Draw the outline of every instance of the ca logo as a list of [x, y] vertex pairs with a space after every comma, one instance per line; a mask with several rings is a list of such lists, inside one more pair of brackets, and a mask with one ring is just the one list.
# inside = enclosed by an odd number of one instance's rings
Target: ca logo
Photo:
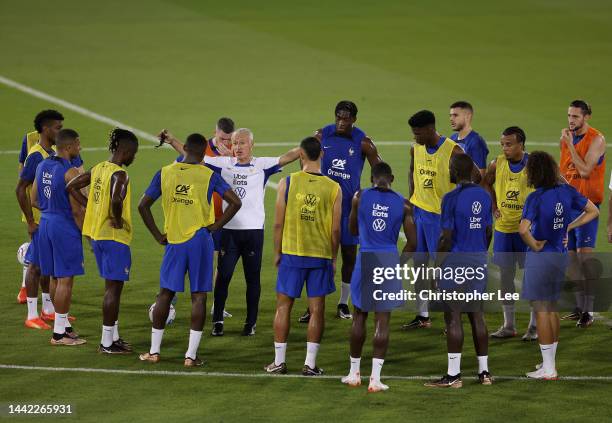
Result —
[[342, 159], [333, 159], [332, 162], [332, 167], [340, 170], [344, 170], [345, 168], [346, 160]]
[[373, 221], [372, 228], [375, 230], [373, 231], [379, 232], [384, 231], [386, 227], [386, 223], [385, 220], [378, 218]]
[[506, 192], [506, 199], [509, 200], [514, 201], [518, 201], [519, 191], [516, 191], [510, 190]]
[[178, 195], [188, 195], [191, 187], [192, 186], [188, 185], [178, 184], [175, 188], [175, 193]]
[[477, 201], [474, 201], [472, 205], [472, 213], [476, 215], [481, 213], [482, 208], [481, 203]]
[[434, 188], [433, 187], [433, 179], [429, 178], [427, 179], [425, 179], [423, 183], [423, 188], [428, 189]]
[[563, 205], [560, 203], [556, 203], [555, 208], [555, 212], [557, 216], [561, 216], [563, 214], [564, 208], [563, 210]]

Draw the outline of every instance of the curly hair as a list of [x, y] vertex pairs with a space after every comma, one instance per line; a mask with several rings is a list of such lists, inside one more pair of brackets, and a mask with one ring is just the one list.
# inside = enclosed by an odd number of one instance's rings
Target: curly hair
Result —
[[543, 151], [534, 151], [529, 154], [526, 166], [526, 170], [528, 179], [528, 184], [536, 188], [550, 188], [559, 184], [559, 166], [551, 155]]
[[138, 145], [138, 140], [134, 133], [131, 132], [131, 131], [119, 128], [114, 128], [111, 132], [109, 136], [109, 151], [113, 153], [117, 150], [120, 144], [124, 143], [133, 143]]
[[50, 109], [48, 110], [44, 110], [40, 112], [35, 116], [34, 123], [35, 128], [38, 133], [42, 133], [43, 127], [47, 125], [51, 121], [57, 120], [62, 121], [64, 120], [64, 116], [59, 112], [55, 110]]

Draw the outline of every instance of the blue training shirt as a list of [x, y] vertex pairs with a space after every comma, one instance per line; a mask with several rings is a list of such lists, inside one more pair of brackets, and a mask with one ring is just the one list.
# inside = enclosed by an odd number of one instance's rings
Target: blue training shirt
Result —
[[364, 252], [373, 251], [397, 251], [397, 244], [398, 238], [404, 219], [404, 209], [405, 201], [403, 196], [392, 190], [385, 190], [378, 188], [369, 188], [362, 191], [360, 198], [358, 213], [358, 219], [360, 251]]
[[322, 129], [322, 134], [321, 143], [323, 151], [323, 156], [321, 160], [321, 171], [323, 175], [327, 176], [338, 183], [342, 189], [343, 199], [343, 210], [350, 210], [351, 205], [351, 201], [354, 195], [360, 188], [361, 175], [365, 160], [361, 148], [361, 143], [365, 137], [365, 132], [354, 126], [350, 137], [337, 134], [335, 124], [331, 124]]
[[453, 234], [451, 252], [486, 252], [488, 248], [486, 228], [492, 225], [492, 201], [488, 192], [478, 185], [470, 183], [471, 184], [459, 184], [456, 188], [445, 195], [442, 200], [441, 225], [442, 230], [451, 230]]
[[487, 165], [487, 156], [489, 152], [486, 142], [478, 132], [472, 130], [463, 140], [459, 140], [459, 133], [452, 134], [450, 138], [458, 144], [473, 161], [479, 169], [485, 169]]
[[[20, 178], [29, 182], [33, 182], [35, 178], [36, 172], [37, 167], [44, 159], [40, 152], [34, 152], [25, 158], [24, 166], [20, 174]], [[78, 167], [82, 166], [83, 162], [80, 155], [70, 161], [72, 167]], [[47, 151], [50, 157], [56, 154], [54, 150], [49, 150], [51, 151]]]
[[69, 199], [69, 194], [66, 188], [65, 175], [66, 171], [73, 167], [70, 161], [56, 156], [51, 156], [41, 162], [36, 171], [36, 176], [38, 200], [42, 218], [54, 217], [58, 216], [63, 217], [74, 223], [71, 205]]

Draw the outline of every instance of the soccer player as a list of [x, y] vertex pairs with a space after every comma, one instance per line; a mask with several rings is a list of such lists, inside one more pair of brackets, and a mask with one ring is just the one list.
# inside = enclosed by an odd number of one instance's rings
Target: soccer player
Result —
[[217, 277], [214, 291], [213, 336], [220, 336], [224, 334], [223, 312], [228, 294], [228, 290], [238, 259], [242, 258], [246, 287], [247, 314], [242, 332], [242, 336], [251, 336], [255, 334], [261, 288], [260, 279], [264, 237], [265, 212], [264, 205], [265, 186], [269, 177], [273, 174], [281, 171], [282, 167], [296, 160], [299, 156], [299, 146], [278, 157], [253, 157], [254, 140], [252, 131], [246, 128], [239, 128], [232, 135], [232, 150], [235, 157], [204, 157], [204, 163], [221, 176], [232, 188], [243, 202], [243, 208], [221, 229], [221, 243]]
[[[496, 220], [493, 245], [493, 262], [500, 268], [501, 290], [504, 295], [515, 292], [515, 285], [516, 265], [523, 267], [527, 247], [518, 233], [519, 224], [526, 198], [534, 189], [528, 185], [526, 167], [529, 155], [525, 150], [526, 134], [521, 128], [514, 126], [504, 129], [500, 141], [502, 153], [488, 165], [482, 186], [489, 192], [493, 200], [493, 213]], [[490, 335], [495, 338], [508, 338], [516, 336], [515, 307], [514, 300], [502, 300], [504, 322], [500, 328]], [[535, 315], [532, 311], [530, 321], [527, 330], [521, 339], [528, 341], [537, 339]]]
[[116, 128], [111, 132], [109, 143], [110, 159], [97, 164], [89, 171], [73, 179], [67, 186], [68, 191], [78, 200], [84, 200], [83, 196], [74, 193], [91, 184], [89, 199], [80, 205], [86, 208], [82, 234], [91, 238], [93, 251], [96, 258], [100, 276], [105, 279], [105, 293], [103, 303], [103, 317], [102, 336], [99, 348], [100, 353], [116, 354], [132, 353], [132, 347], [119, 336], [118, 321], [120, 299], [124, 283], [128, 280], [131, 267], [131, 252], [129, 247], [133, 234], [133, 227], [131, 217], [131, 188], [127, 172], [124, 168], [133, 162], [138, 149], [138, 139], [131, 131]]
[[449, 137], [458, 144], [473, 161], [478, 168], [482, 178], [484, 176], [487, 165], [487, 156], [489, 152], [486, 142], [479, 133], [473, 130], [471, 125], [474, 112], [472, 105], [465, 101], [457, 101], [450, 106], [450, 121], [452, 129], [456, 132]]
[[[568, 120], [568, 127], [562, 130], [560, 142], [561, 153], [560, 164], [561, 175], [565, 178], [568, 183], [599, 207], [603, 200], [604, 192], [605, 152], [606, 146], [603, 134], [598, 130], [589, 125], [592, 112], [590, 105], [582, 100], [575, 100], [570, 103], [567, 114]], [[587, 328], [593, 324], [593, 308], [594, 296], [591, 291], [592, 287], [581, 268], [583, 264], [592, 253], [595, 248], [599, 218], [568, 233], [568, 247], [571, 264], [568, 272], [573, 280], [579, 281], [575, 291], [576, 299], [576, 308], [574, 312], [565, 316], [564, 319], [577, 320], [577, 327]]]
[[[34, 125], [39, 138], [38, 142], [31, 146], [26, 156], [16, 189], [17, 200], [22, 211], [22, 221], [27, 223], [28, 234], [31, 240], [25, 260], [29, 263], [25, 281], [27, 293], [28, 312], [25, 327], [39, 329], [48, 329], [52, 328], [43, 320], [53, 321], [55, 313], [49, 289], [49, 277], [41, 275], [38, 258], [39, 251], [38, 240], [38, 227], [40, 219], [40, 211], [32, 207], [30, 199], [31, 188], [35, 178], [37, 166], [46, 158], [55, 154], [53, 147], [56, 141], [56, 137], [62, 128], [64, 118], [60, 113], [54, 110], [44, 110], [37, 114], [34, 120]], [[39, 284], [42, 290], [42, 311], [39, 317], [37, 306]], [[79, 155], [70, 161], [75, 168], [83, 165]], [[35, 135], [29, 135], [24, 141], [36, 139]]]
[[[202, 365], [202, 360], [198, 358], [197, 354], [205, 319], [206, 293], [212, 290], [213, 260], [213, 242], [210, 233], [218, 230], [232, 218], [241, 207], [241, 201], [220, 176], [202, 165], [207, 140], [201, 134], [192, 134], [187, 138], [184, 148], [186, 154], [183, 163], [176, 162], [164, 167], [156, 173], [150, 185], [141, 199], [138, 208], [145, 224], [157, 242], [166, 247], [160, 271], [160, 291], [157, 298], [153, 314], [153, 322], [150, 351], [139, 356], [140, 360], [155, 363], [160, 362], [160, 349], [166, 321], [170, 308], [170, 304], [176, 292], [184, 292], [185, 274], [189, 273], [192, 302], [191, 325], [189, 344], [185, 357], [184, 366], [189, 367]], [[164, 234], [160, 231], [152, 215], [151, 206], [161, 196], [164, 215]], [[213, 191], [218, 192], [228, 204], [219, 220], [215, 221], [212, 200]]]
[[[434, 113], [427, 110], [422, 110], [413, 115], [408, 122], [412, 130], [416, 144], [410, 148], [411, 162], [408, 178], [410, 195], [410, 202], [414, 205], [413, 212], [417, 235], [417, 244], [415, 258], [415, 266], [426, 265], [429, 259], [428, 255], [435, 255], [440, 234], [440, 217], [442, 196], [454, 188], [454, 184], [450, 183], [450, 158], [456, 154], [466, 154], [454, 141], [439, 134], [436, 130]], [[429, 316], [427, 302], [419, 299], [417, 303], [418, 312], [415, 318], [403, 326], [404, 329], [423, 328], [431, 328], [431, 320]], [[478, 168], [474, 164], [472, 174], [472, 181], [480, 182], [480, 174]], [[425, 281], [417, 281], [417, 291], [420, 290]]]
[[[371, 138], [366, 135], [362, 130], [354, 125], [357, 119], [358, 108], [352, 101], [340, 101], [335, 107], [335, 123], [326, 126], [316, 131], [315, 136], [321, 143], [324, 152], [321, 162], [321, 170], [323, 175], [327, 176], [339, 184], [342, 189], [342, 198], [341, 247], [342, 260], [341, 275], [342, 279], [340, 300], [337, 307], [337, 317], [344, 319], [352, 319], [348, 305], [351, 290], [350, 285], [351, 277], [355, 263], [358, 237], [352, 235], [348, 227], [348, 220], [351, 208], [351, 200], [353, 196], [360, 188], [361, 175], [365, 160], [372, 166], [381, 161], [379, 154]], [[310, 315], [308, 311], [300, 318], [300, 322], [307, 323]]]
[[567, 262], [567, 250], [564, 244], [564, 239], [569, 231], [587, 224], [598, 217], [600, 211], [593, 203], [578, 192], [573, 186], [560, 182], [558, 166], [551, 156], [544, 152], [532, 152], [527, 163], [528, 182], [537, 189], [527, 197], [519, 227], [519, 233], [528, 247], [525, 264], [525, 271], [522, 292], [522, 298], [530, 301], [536, 313], [538, 337], [543, 360], [542, 364], [537, 366], [535, 371], [527, 373], [528, 377], [538, 379], [557, 379], [555, 361], [559, 338], [560, 321], [557, 306], [564, 279]]
[[[486, 293], [486, 276], [487, 254], [492, 235], [492, 199], [482, 187], [470, 182], [473, 163], [467, 155], [456, 155], [451, 158], [450, 178], [452, 183], [457, 184], [456, 188], [443, 197], [442, 204], [441, 224], [442, 232], [438, 247], [438, 253], [436, 257], [436, 267], [442, 269], [445, 275], [449, 269], [456, 270], [463, 269], [461, 277], [468, 280], [459, 280], [457, 274], [453, 277], [440, 279], [438, 286], [442, 293]], [[462, 388], [460, 364], [464, 338], [462, 313], [467, 313], [472, 329], [472, 334], [478, 362], [478, 377], [481, 384], [492, 385], [492, 378], [488, 369], [488, 335], [481, 301], [476, 304], [458, 300], [444, 301], [445, 309], [444, 315], [447, 333], [448, 365], [447, 373], [440, 379], [424, 385], [428, 387], [451, 388]], [[471, 268], [473, 275], [482, 275], [470, 279], [466, 276]]]
[[[361, 386], [360, 365], [361, 355], [366, 336], [366, 322], [369, 310], [374, 312], [374, 328], [372, 370], [368, 392], [386, 391], [389, 387], [381, 382], [380, 376], [388, 345], [390, 313], [396, 305], [388, 301], [374, 305], [372, 299], [362, 298], [363, 293], [373, 292], [374, 286], [362, 287], [362, 282], [371, 282], [367, 275], [362, 275], [362, 253], [379, 253], [382, 261], [391, 260], [390, 265], [399, 264], [399, 257], [397, 253], [397, 244], [399, 232], [402, 225], [407, 241], [402, 253], [409, 255], [414, 251], [416, 244], [416, 236], [410, 203], [401, 195], [390, 188], [394, 178], [391, 168], [387, 163], [380, 162], [372, 166], [371, 176], [372, 188], [357, 192], [352, 200], [352, 207], [349, 219], [349, 226], [353, 235], [358, 235], [360, 248], [351, 282], [351, 293], [354, 309], [350, 340], [350, 370], [348, 375], [342, 378], [342, 382], [351, 386]], [[401, 289], [401, 283], [397, 286]]]
[[337, 251], [340, 240], [340, 229], [342, 194], [339, 184], [321, 174], [321, 160], [323, 152], [320, 142], [314, 136], [303, 139], [300, 145], [300, 158], [303, 169], [281, 180], [278, 187], [274, 228], [274, 241], [275, 265], [279, 268], [276, 287], [277, 301], [274, 325], [275, 360], [263, 369], [268, 373], [287, 373], [285, 358], [290, 325], [290, 314], [295, 298], [299, 298], [305, 282], [311, 316], [308, 324], [306, 358], [302, 372], [303, 376], [320, 376], [324, 371], [316, 366], [316, 359], [324, 328], [325, 297], [335, 291], [334, 276]]
[[[55, 308], [53, 335], [50, 341], [52, 345], [81, 345], [87, 341], [73, 334], [68, 333], [68, 315], [71, 303], [73, 282], [75, 276], [84, 274], [84, 262], [81, 231], [84, 217], [84, 211], [80, 204], [70, 196], [65, 185], [79, 174], [71, 161], [79, 157], [80, 147], [79, 133], [70, 129], [62, 129], [56, 136], [57, 155], [50, 156], [39, 164], [36, 171], [35, 183], [32, 189], [32, 203], [38, 206], [41, 212], [37, 252], [41, 275], [54, 277], [58, 280], [53, 301]], [[76, 195], [83, 195], [79, 191]]]

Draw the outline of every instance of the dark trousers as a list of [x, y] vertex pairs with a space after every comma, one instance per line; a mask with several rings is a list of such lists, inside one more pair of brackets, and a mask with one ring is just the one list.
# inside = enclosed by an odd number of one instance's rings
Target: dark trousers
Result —
[[246, 283], [246, 292], [247, 314], [245, 322], [252, 325], [256, 323], [261, 289], [260, 282], [260, 276], [264, 235], [263, 229], [245, 230], [222, 229], [220, 250], [218, 260], [218, 269], [214, 290], [214, 307], [213, 322], [223, 321], [223, 312], [228, 294], [228, 290], [238, 259], [242, 258], [243, 267]]

